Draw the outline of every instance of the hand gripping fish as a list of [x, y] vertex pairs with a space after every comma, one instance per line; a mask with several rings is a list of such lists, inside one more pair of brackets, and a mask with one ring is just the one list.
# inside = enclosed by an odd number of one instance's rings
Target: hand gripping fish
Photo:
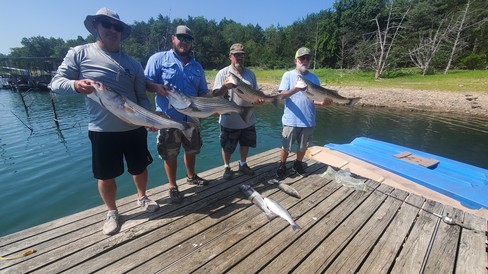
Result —
[[181, 130], [185, 137], [190, 141], [194, 127], [189, 124], [184, 122], [175, 121], [162, 112], [151, 111], [146, 109], [118, 93], [107, 88], [100, 82], [94, 82], [95, 91], [87, 95], [91, 99], [98, 103], [103, 107], [122, 120], [130, 124], [159, 129], [168, 128], [175, 128]]
[[169, 102], [175, 109], [184, 114], [196, 118], [205, 118], [215, 114], [227, 114], [225, 113], [235, 112], [240, 114], [244, 121], [247, 121], [249, 114], [249, 108], [242, 107], [222, 97], [215, 97], [211, 98], [207, 97], [197, 97], [189, 96], [176, 89], [173, 88], [168, 91], [168, 97]]
[[233, 84], [237, 86], [237, 95], [247, 102], [253, 103], [257, 101], [258, 99], [262, 99], [267, 102], [271, 102], [273, 105], [278, 106], [278, 102], [282, 95], [278, 94], [272, 95], [268, 95], [259, 90], [254, 89], [253, 87], [231, 71], [229, 71], [229, 79]]
[[275, 179], [272, 179], [267, 182], [269, 183], [276, 184], [279, 189], [283, 191], [287, 194], [293, 197], [300, 199], [301, 197], [297, 190], [290, 186]]
[[239, 186], [241, 191], [247, 196], [249, 200], [250, 200], [260, 209], [265, 213], [268, 220], [271, 220], [277, 216], [277, 215], [270, 211], [270, 209], [269, 209], [264, 201], [263, 197], [255, 190], [250, 186], [245, 184], [243, 184]]
[[310, 81], [299, 75], [296, 83], [296, 87], [301, 88], [308, 87], [303, 93], [310, 99], [319, 102], [323, 102], [327, 98], [331, 99], [335, 103], [350, 106], [348, 107], [353, 107], [360, 99], [359, 97], [353, 98], [347, 98], [342, 96], [335, 90], [328, 89], [321, 86], [315, 84]]

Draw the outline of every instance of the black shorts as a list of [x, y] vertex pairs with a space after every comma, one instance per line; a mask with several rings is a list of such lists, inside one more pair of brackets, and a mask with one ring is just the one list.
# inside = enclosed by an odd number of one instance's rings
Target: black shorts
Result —
[[142, 127], [131, 131], [121, 132], [99, 132], [89, 131], [89, 136], [92, 147], [92, 169], [95, 178], [103, 180], [112, 179], [122, 175], [124, 171], [124, 157], [127, 164], [128, 172], [133, 175], [137, 175], [143, 172], [146, 168], [153, 160], [150, 153], [147, 148], [147, 133], [146, 128]]
[[238, 142], [240, 146], [251, 147], [255, 148], [257, 139], [255, 126], [254, 125], [244, 129], [232, 129], [221, 126], [220, 141], [222, 149], [227, 153], [232, 154], [236, 149]]

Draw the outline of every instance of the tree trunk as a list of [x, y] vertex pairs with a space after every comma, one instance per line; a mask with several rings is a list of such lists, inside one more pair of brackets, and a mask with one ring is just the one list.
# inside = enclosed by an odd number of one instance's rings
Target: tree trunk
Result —
[[452, 61], [453, 58], [456, 51], [457, 45], [459, 41], [461, 32], [462, 32], [464, 24], [469, 8], [470, 4], [470, 0], [468, 0], [462, 19], [460, 23], [452, 49], [447, 65], [444, 72], [445, 75], [448, 74]]

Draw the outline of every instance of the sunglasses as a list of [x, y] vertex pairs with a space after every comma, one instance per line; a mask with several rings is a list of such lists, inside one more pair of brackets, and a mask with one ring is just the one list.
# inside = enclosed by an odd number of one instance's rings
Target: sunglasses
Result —
[[303, 55], [305, 56], [300, 56], [299, 59], [302, 60], [309, 60], [312, 58], [308, 55]]
[[176, 35], [176, 36], [178, 40], [182, 41], [180, 42], [192, 43], [193, 39], [193, 38], [183, 35], [179, 34]]
[[120, 33], [123, 32], [124, 28], [125, 27], [118, 24], [114, 24], [110, 22], [106, 21], [99, 21], [103, 28], [104, 27], [106, 29], [111, 29], [113, 27], [114, 30]]

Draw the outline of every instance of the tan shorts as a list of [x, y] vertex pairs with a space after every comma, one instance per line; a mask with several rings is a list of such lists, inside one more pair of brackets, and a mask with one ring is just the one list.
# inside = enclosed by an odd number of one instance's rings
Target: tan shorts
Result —
[[159, 130], [157, 138], [157, 150], [160, 158], [164, 160], [171, 160], [175, 159], [179, 154], [180, 148], [182, 145], [186, 153], [193, 154], [198, 154], [203, 144], [201, 137], [199, 128], [195, 126], [192, 136], [191, 141], [185, 138], [180, 130], [172, 128]]

